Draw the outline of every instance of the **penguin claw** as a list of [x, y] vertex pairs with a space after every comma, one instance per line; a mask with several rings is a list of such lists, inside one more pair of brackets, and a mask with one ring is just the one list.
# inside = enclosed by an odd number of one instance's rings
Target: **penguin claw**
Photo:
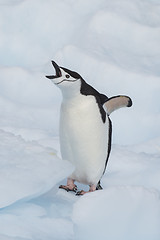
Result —
[[68, 192], [72, 191], [76, 193], [77, 192], [77, 188], [76, 184], [73, 188], [69, 188], [69, 186], [61, 185], [60, 184], [59, 188], [62, 189], [66, 190]]
[[86, 192], [82, 190], [80, 192], [79, 190], [76, 194], [76, 196], [83, 196]]

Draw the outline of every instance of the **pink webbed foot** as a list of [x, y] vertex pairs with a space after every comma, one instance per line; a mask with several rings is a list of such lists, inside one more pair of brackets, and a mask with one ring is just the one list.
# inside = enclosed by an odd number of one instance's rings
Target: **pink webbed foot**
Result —
[[76, 194], [76, 196], [82, 196], [90, 191], [86, 191], [82, 190], [80, 192], [79, 190]]
[[90, 187], [89, 191], [86, 191], [82, 190], [77, 192], [76, 195], [78, 196], [82, 196], [87, 193], [92, 192], [96, 190], [96, 185], [90, 185]]
[[69, 185], [60, 185], [59, 188], [62, 189], [66, 190], [67, 192], [72, 191], [76, 193], [77, 189], [77, 188], [76, 184], [74, 187], [70, 187]]
[[72, 191], [76, 193], [77, 189], [77, 187], [74, 183], [74, 180], [70, 178], [68, 178], [67, 181], [67, 185], [60, 185], [59, 188], [62, 189], [66, 190], [67, 192]]

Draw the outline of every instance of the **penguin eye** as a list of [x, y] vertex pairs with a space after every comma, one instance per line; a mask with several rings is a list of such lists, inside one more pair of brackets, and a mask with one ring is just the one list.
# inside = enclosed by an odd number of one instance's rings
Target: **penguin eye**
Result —
[[65, 75], [66, 78], [70, 78], [70, 75], [66, 74], [68, 75]]

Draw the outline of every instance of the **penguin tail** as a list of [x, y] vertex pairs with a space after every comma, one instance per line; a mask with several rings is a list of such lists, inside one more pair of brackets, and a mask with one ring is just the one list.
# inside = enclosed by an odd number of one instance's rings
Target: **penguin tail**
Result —
[[101, 185], [100, 181], [99, 181], [96, 187], [96, 190], [102, 190], [103, 189]]
[[119, 96], [114, 96], [108, 99], [103, 105], [104, 108], [108, 116], [114, 111], [120, 108], [125, 107], [131, 107], [132, 105], [132, 101], [130, 97], [122, 95], [117, 95]]

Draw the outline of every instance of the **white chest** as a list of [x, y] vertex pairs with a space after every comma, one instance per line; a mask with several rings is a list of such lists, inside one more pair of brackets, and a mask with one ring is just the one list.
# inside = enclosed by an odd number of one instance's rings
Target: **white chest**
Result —
[[74, 135], [74, 138], [82, 138], [86, 136], [87, 132], [95, 132], [103, 125], [99, 109], [95, 99], [94, 96], [86, 96], [80, 95], [74, 99], [71, 100], [73, 101], [63, 101], [61, 107], [60, 130], [61, 129], [65, 135], [66, 134], [70, 137]]
[[[107, 154], [108, 146], [108, 120], [105, 124], [102, 121], [99, 109], [95, 99], [93, 96], [86, 96], [80, 95], [72, 101], [63, 101], [61, 106], [60, 129], [60, 141], [62, 157], [67, 160], [68, 160], [74, 164], [76, 168], [74, 176], [77, 180], [87, 182], [93, 182], [92, 178], [98, 179], [103, 172]], [[90, 179], [85, 180], [89, 177]]]

